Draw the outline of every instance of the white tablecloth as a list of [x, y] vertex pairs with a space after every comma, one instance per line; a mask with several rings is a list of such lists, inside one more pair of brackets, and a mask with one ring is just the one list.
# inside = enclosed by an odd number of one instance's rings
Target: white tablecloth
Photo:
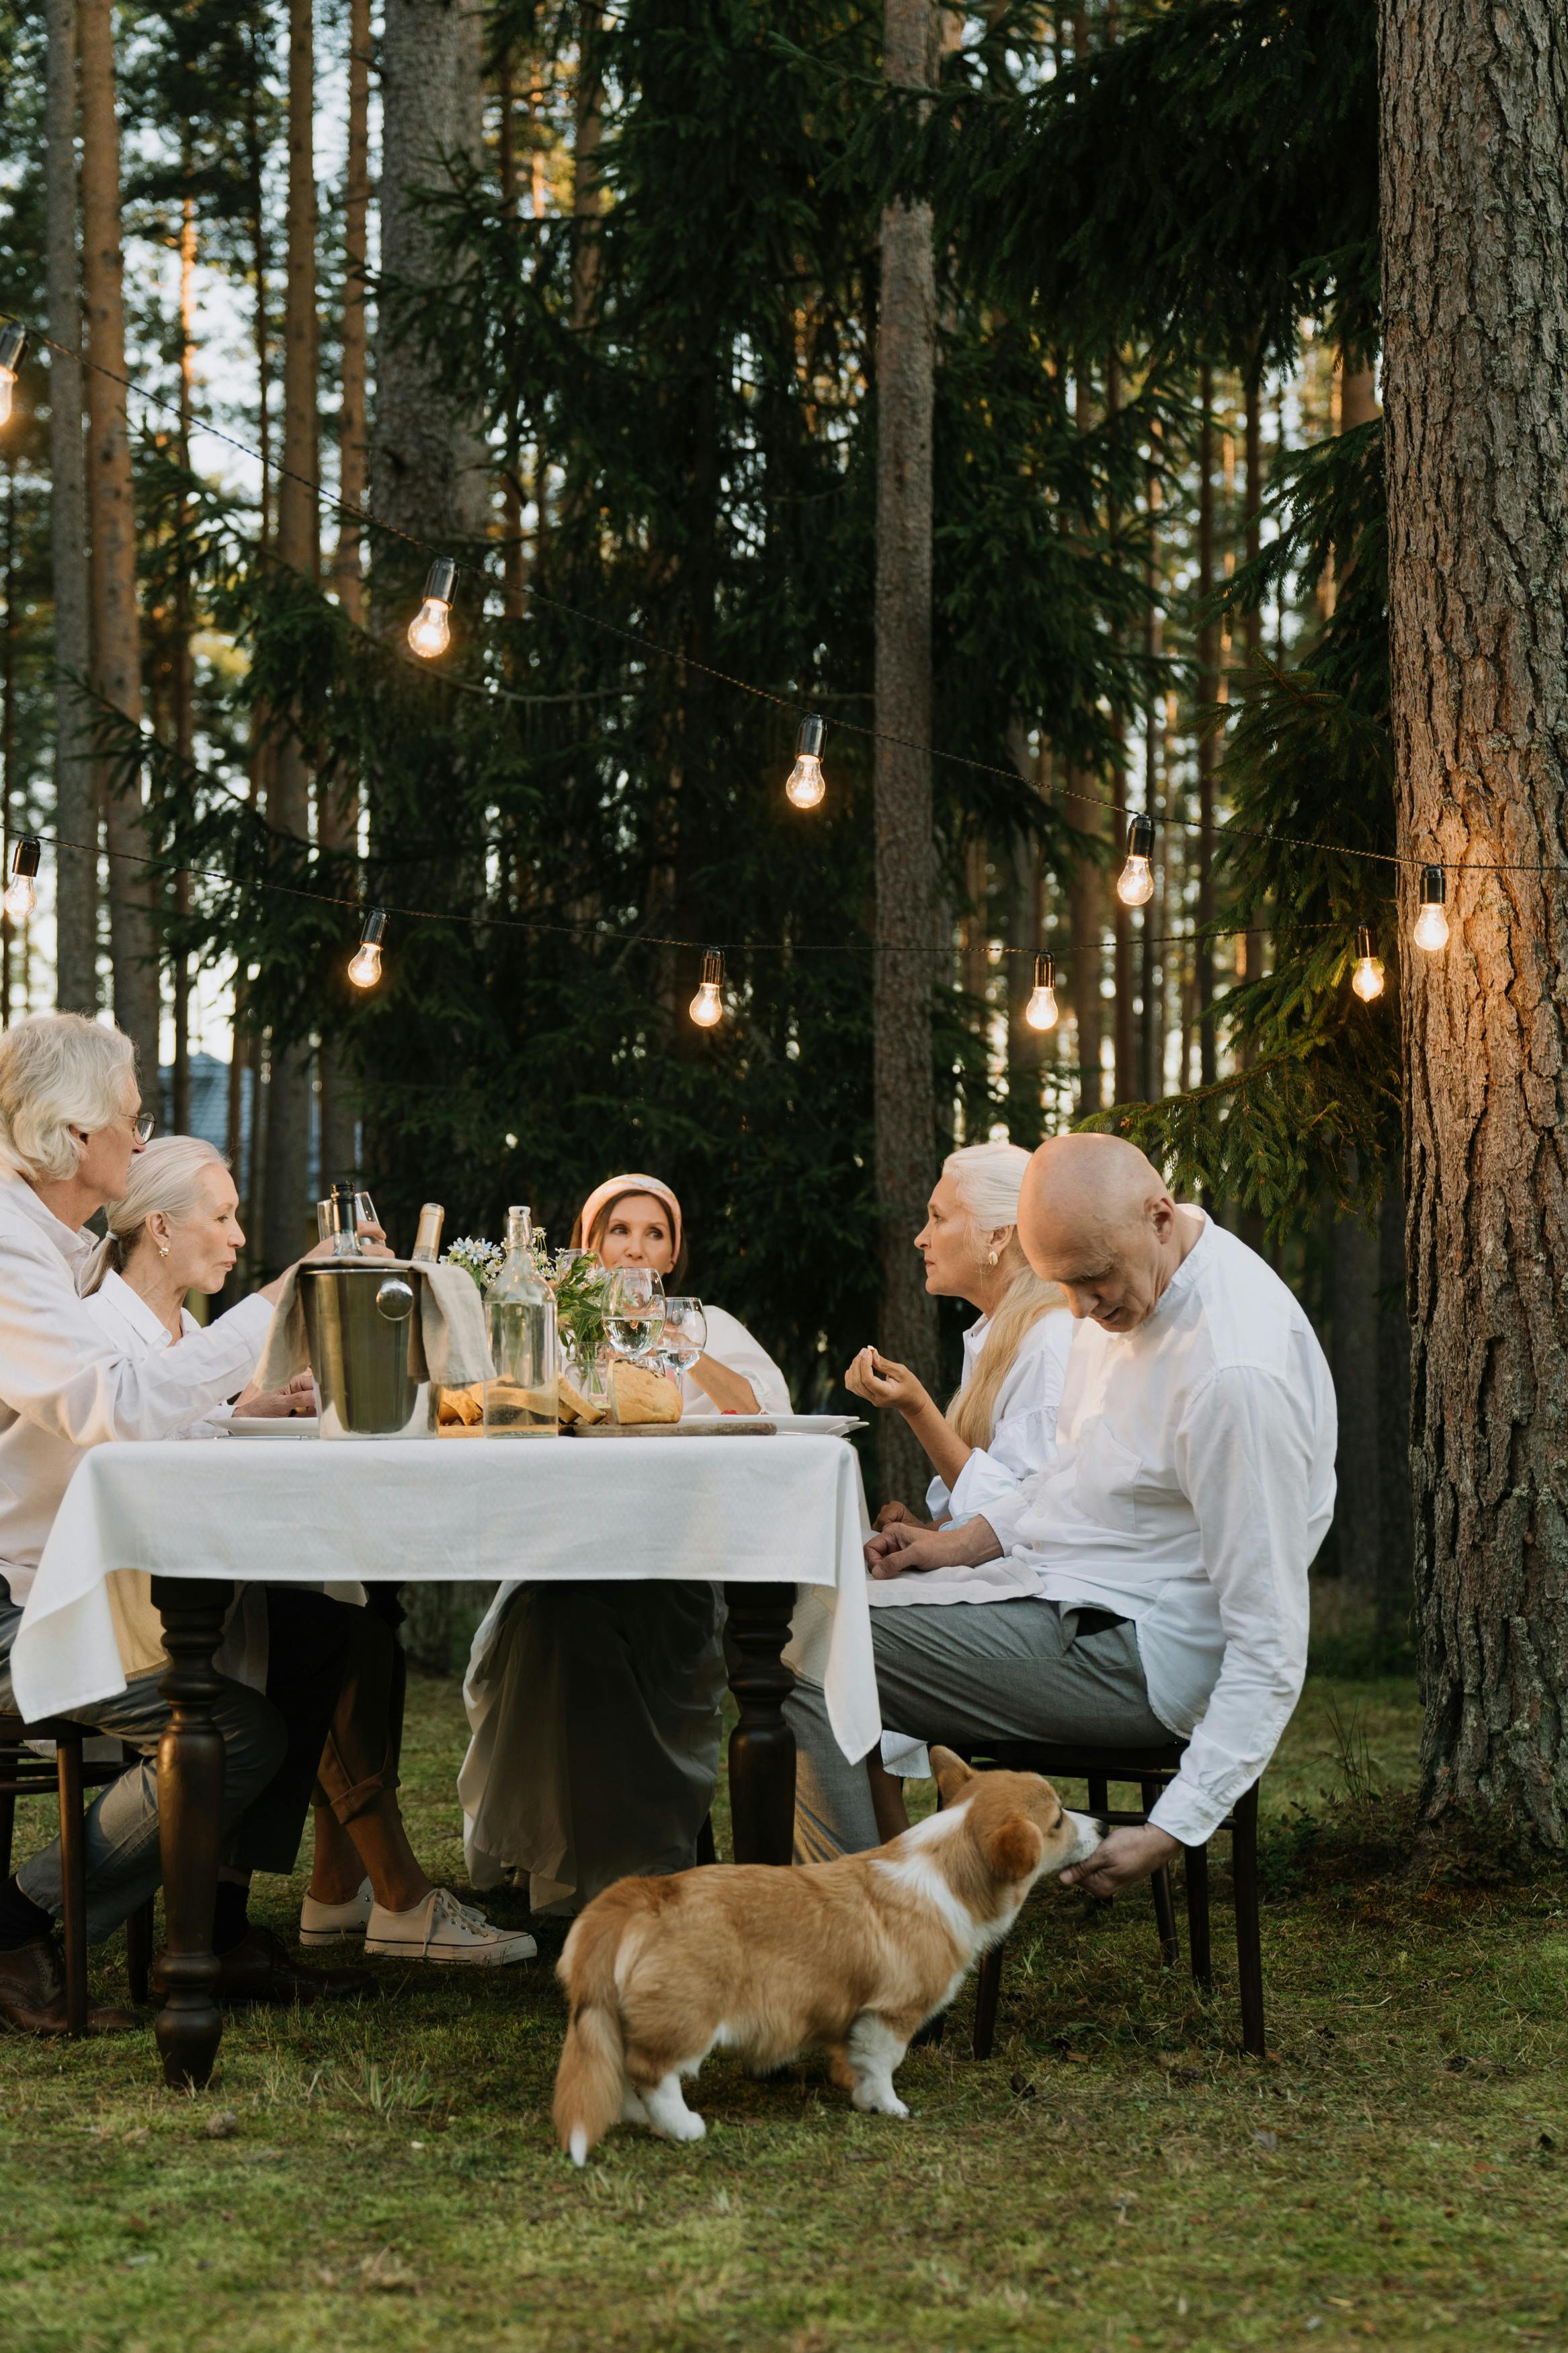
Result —
[[108, 1582], [118, 1572], [274, 1582], [658, 1578], [795, 1583], [801, 1593], [788, 1658], [825, 1689], [832, 1727], [847, 1757], [858, 1759], [880, 1736], [862, 1547], [866, 1516], [857, 1457], [843, 1439], [781, 1436], [653, 1440], [222, 1440], [209, 1444], [130, 1442], [95, 1448], [77, 1468], [54, 1524], [14, 1642], [11, 1663], [16, 1702], [29, 1717], [83, 1711], [125, 1687]]

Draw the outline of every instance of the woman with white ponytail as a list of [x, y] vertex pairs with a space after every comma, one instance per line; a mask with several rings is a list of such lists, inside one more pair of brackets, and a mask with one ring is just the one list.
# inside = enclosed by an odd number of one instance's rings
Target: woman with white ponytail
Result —
[[[914, 1242], [924, 1257], [928, 1292], [968, 1300], [981, 1314], [965, 1335], [963, 1380], [944, 1413], [913, 1373], [868, 1346], [858, 1353], [846, 1377], [847, 1387], [869, 1403], [901, 1413], [933, 1465], [926, 1503], [932, 1522], [968, 1520], [1052, 1461], [1056, 1419], [1074, 1326], [1061, 1293], [1029, 1269], [1016, 1238], [1017, 1203], [1029, 1154], [1019, 1145], [992, 1141], [949, 1154], [929, 1203], [927, 1222]], [[878, 1527], [916, 1516], [902, 1502], [891, 1502], [879, 1514]]]
[[[326, 1641], [338, 1659], [313, 1748], [303, 1736], [268, 1794], [268, 1835], [253, 1838], [245, 1865], [220, 1872], [218, 1904], [255, 1943], [243, 1902], [251, 1869], [290, 1873], [308, 1800], [315, 1810], [315, 1862], [301, 1916], [301, 1943], [315, 1946], [363, 1937], [367, 1953], [452, 1965], [501, 1966], [533, 1957], [533, 1938], [496, 1927], [431, 1883], [412, 1852], [397, 1799], [396, 1739], [392, 1718], [396, 1651], [391, 1628], [374, 1610], [344, 1605], [363, 1594], [354, 1586], [321, 1594], [300, 1587], [252, 1588], [243, 1596], [244, 1639], [226, 1641], [230, 1673], [283, 1705], [289, 1676], [299, 1656]], [[184, 1345], [201, 1328], [184, 1304], [187, 1293], [220, 1291], [244, 1243], [236, 1187], [224, 1156], [201, 1138], [180, 1135], [153, 1141], [132, 1164], [123, 1196], [105, 1206], [108, 1234], [82, 1273], [83, 1303], [112, 1342], [146, 1356]], [[232, 1410], [240, 1415], [278, 1416], [315, 1411], [309, 1374], [283, 1392], [246, 1391]], [[268, 1943], [268, 1978], [310, 1995], [363, 1982], [359, 1971], [295, 1971]], [[121, 1615], [121, 1639], [162, 1647], [148, 1580], [138, 1579], [142, 1590]], [[210, 1415], [174, 1433], [193, 1440], [218, 1434]]]

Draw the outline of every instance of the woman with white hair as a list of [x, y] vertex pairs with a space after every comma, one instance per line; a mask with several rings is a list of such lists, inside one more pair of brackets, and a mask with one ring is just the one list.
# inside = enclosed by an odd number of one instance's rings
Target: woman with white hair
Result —
[[[315, 1807], [315, 1862], [302, 1915], [301, 1941], [317, 1946], [363, 1936], [367, 1953], [450, 1965], [496, 1966], [531, 1958], [537, 1948], [531, 1936], [498, 1929], [430, 1881], [412, 1852], [399, 1806], [393, 1711], [395, 1652], [391, 1627], [372, 1609], [350, 1608], [342, 1629], [331, 1626], [345, 1603], [299, 1588], [264, 1587], [245, 1595], [250, 1621], [236, 1675], [285, 1699], [272, 1659], [289, 1664], [323, 1624], [346, 1645], [345, 1662], [317, 1757], [300, 1748], [247, 1820], [249, 1868], [220, 1872], [218, 1935], [246, 1917], [242, 1894], [253, 1869], [291, 1873], [308, 1801]], [[145, 1354], [182, 1345], [202, 1329], [184, 1303], [192, 1290], [212, 1295], [221, 1289], [243, 1245], [237, 1190], [225, 1157], [202, 1138], [174, 1136], [152, 1141], [132, 1165], [123, 1197], [106, 1208], [107, 1235], [82, 1279], [86, 1307], [109, 1335]], [[246, 1391], [233, 1410], [241, 1415], [278, 1415], [313, 1410], [308, 1374], [286, 1392]], [[194, 1439], [216, 1434], [209, 1417], [177, 1433]], [[150, 1590], [141, 1600], [142, 1620], [152, 1616]]]
[[[121, 1032], [70, 1013], [26, 1018], [0, 1038], [0, 1709], [15, 1712], [8, 1657], [51, 1522], [83, 1448], [122, 1439], [168, 1439], [245, 1388], [266, 1340], [280, 1281], [170, 1347], [150, 1352], [106, 1331], [78, 1294], [78, 1278], [98, 1247], [84, 1220], [123, 1196], [153, 1124], [142, 1110], [132, 1044]], [[161, 1877], [154, 1752], [170, 1717], [154, 1673], [133, 1680], [123, 1694], [78, 1712], [79, 1719], [132, 1744], [143, 1759], [98, 1795], [85, 1820], [89, 1940], [107, 1938], [154, 1890]], [[0, 2020], [33, 2033], [66, 2031], [63, 1975], [54, 1928], [63, 1911], [58, 1841], [0, 1886]], [[289, 1753], [289, 1725], [263, 1695], [224, 1679], [212, 1710], [225, 1746], [223, 1820], [234, 1831]], [[242, 1952], [221, 1971], [226, 1994], [267, 1998], [274, 1978], [264, 1957]], [[126, 2013], [102, 2011], [97, 2028], [133, 2023]]]
[[[963, 1336], [964, 1377], [944, 1413], [913, 1373], [868, 1346], [859, 1351], [845, 1377], [851, 1391], [877, 1407], [900, 1412], [933, 1465], [926, 1503], [932, 1523], [966, 1521], [1051, 1461], [1054, 1455], [1056, 1422], [1074, 1325], [1062, 1293], [1029, 1269], [1016, 1236], [1017, 1202], [1030, 1155], [1019, 1145], [992, 1141], [949, 1154], [929, 1202], [927, 1221], [914, 1242], [924, 1257], [928, 1292], [970, 1301], [981, 1313]], [[917, 1516], [901, 1502], [890, 1502], [879, 1514], [878, 1527]]]

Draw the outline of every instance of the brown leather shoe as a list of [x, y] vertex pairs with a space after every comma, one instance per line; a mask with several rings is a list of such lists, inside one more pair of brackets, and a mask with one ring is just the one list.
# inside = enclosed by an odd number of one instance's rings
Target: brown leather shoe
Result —
[[218, 1997], [221, 2003], [310, 2004], [319, 2000], [349, 1998], [370, 1991], [377, 1982], [371, 1973], [362, 1968], [303, 1968], [292, 1963], [281, 1940], [267, 1927], [251, 1925], [243, 1939], [220, 1957]]
[[[66, 2035], [68, 2031], [63, 1957], [56, 1939], [46, 1936], [0, 1954], [0, 2020], [17, 2031], [42, 2036]], [[132, 2012], [106, 2006], [89, 2008], [87, 2033], [99, 2034], [135, 2030], [139, 2021]]]

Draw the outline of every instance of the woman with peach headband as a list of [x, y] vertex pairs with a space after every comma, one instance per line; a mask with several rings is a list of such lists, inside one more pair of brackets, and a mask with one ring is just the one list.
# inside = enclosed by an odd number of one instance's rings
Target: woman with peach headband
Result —
[[[475, 1887], [493, 1887], [509, 1869], [527, 1883], [532, 1911], [568, 1915], [620, 1876], [678, 1873], [694, 1863], [718, 1769], [724, 1670], [720, 1594], [713, 1586], [647, 1580], [503, 1585], [476, 1637], [464, 1691], [473, 1738], [458, 1780], [469, 1875]], [[636, 1171], [608, 1179], [587, 1196], [572, 1233], [573, 1245], [595, 1250], [605, 1266], [649, 1266], [672, 1295], [685, 1285], [689, 1240], [679, 1198], [661, 1180]], [[788, 1412], [789, 1388], [778, 1367], [736, 1318], [703, 1301], [709, 1348], [681, 1377], [683, 1411]]]

